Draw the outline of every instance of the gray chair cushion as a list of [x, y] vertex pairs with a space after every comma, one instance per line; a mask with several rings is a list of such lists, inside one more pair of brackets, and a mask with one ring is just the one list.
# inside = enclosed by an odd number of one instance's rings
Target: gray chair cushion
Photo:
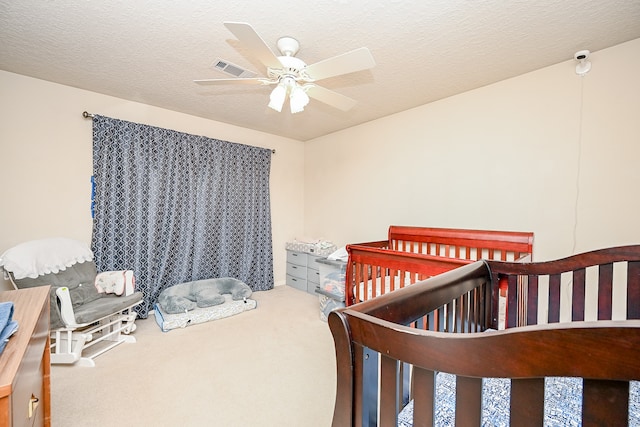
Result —
[[118, 296], [111, 294], [107, 294], [100, 298], [83, 305], [74, 310], [76, 320], [79, 324], [90, 323], [98, 319], [113, 313], [119, 312], [141, 301], [143, 296], [142, 292], [135, 292], [134, 294], [127, 296]]
[[47, 285], [51, 285], [50, 304], [51, 330], [64, 327], [60, 314], [60, 309], [55, 291], [61, 287], [68, 287], [77, 323], [89, 323], [104, 316], [123, 309], [137, 301], [142, 299], [142, 292], [137, 292], [127, 297], [120, 297], [110, 294], [102, 294], [98, 292], [94, 285], [95, 278], [97, 274], [95, 263], [93, 261], [79, 262], [57, 273], [51, 273], [33, 278], [25, 278], [13, 281], [19, 289]]

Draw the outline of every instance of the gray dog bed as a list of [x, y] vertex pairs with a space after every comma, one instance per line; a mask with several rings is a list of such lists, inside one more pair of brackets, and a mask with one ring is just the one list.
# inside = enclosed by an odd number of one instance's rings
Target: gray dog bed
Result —
[[177, 328], [183, 328], [187, 326], [228, 317], [249, 310], [256, 308], [257, 304], [255, 300], [249, 299], [252, 293], [250, 287], [242, 281], [232, 278], [213, 278], [177, 284], [164, 290], [160, 295], [158, 301], [154, 307], [156, 321], [164, 332]]
[[197, 308], [183, 313], [175, 314], [170, 314], [163, 312], [162, 308], [156, 303], [154, 307], [156, 321], [163, 332], [178, 328], [183, 328], [190, 325], [216, 320], [232, 316], [253, 309], [257, 308], [257, 303], [254, 299], [237, 300], [233, 301], [230, 295], [224, 295], [226, 302], [222, 304], [204, 308]]

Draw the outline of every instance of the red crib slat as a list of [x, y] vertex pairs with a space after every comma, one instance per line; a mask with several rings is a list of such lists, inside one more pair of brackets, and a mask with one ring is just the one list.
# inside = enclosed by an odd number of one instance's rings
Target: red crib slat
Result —
[[572, 307], [572, 321], [583, 321], [585, 314], [585, 268], [573, 271], [573, 284]]
[[640, 261], [629, 261], [627, 268], [627, 319], [640, 319], [640, 307], [637, 303], [640, 299]]
[[476, 378], [456, 376], [456, 408], [455, 412], [456, 426], [480, 426], [481, 422], [482, 385], [482, 378]]
[[[373, 266], [372, 264], [371, 268], [372, 272], [368, 280], [371, 280], [371, 293], [365, 297], [366, 300], [374, 298], [378, 296], [377, 289], [377, 284], [378, 270], [379, 266]], [[365, 286], [365, 289], [369, 287]]]
[[627, 381], [600, 381], [584, 379], [583, 386], [583, 407], [582, 411], [583, 423], [583, 427], [598, 426], [628, 426], [629, 384]]
[[[380, 268], [379, 278], [378, 280], [380, 284], [381, 289], [380, 291], [380, 295], [385, 294], [386, 292], [386, 285], [385, 287], [386, 280], [387, 276], [388, 278], [388, 273], [386, 268]], [[393, 284], [390, 279], [390, 282], [391, 290], [393, 290]]]
[[549, 304], [548, 323], [555, 323], [559, 322], [560, 314], [560, 292], [561, 274], [553, 274], [549, 276]]
[[354, 275], [355, 279], [354, 284], [355, 282], [356, 286], [351, 289], [350, 285], [346, 291], [347, 297], [351, 294], [352, 296], [351, 301], [346, 302], [349, 306], [360, 300], [361, 297], [360, 292], [360, 286], [357, 285], [362, 282], [363, 279], [362, 274], [362, 265], [358, 263], [354, 263], [355, 271]]
[[599, 266], [598, 279], [598, 320], [612, 320], [612, 299], [613, 277], [613, 264], [609, 263], [610, 264], [603, 264]]
[[513, 426], [542, 426], [544, 414], [544, 378], [534, 378], [532, 379], [513, 379], [511, 382], [510, 415], [510, 424]]

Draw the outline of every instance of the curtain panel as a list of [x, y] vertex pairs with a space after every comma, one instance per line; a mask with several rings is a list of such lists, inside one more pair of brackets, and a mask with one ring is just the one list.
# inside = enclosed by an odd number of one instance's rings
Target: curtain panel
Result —
[[273, 261], [269, 185], [271, 150], [234, 143], [96, 115], [93, 119], [93, 169], [95, 185], [92, 246], [98, 271], [132, 269], [136, 277], [136, 289], [144, 293], [144, 301], [136, 310], [140, 317], [146, 318], [162, 290], [179, 283], [214, 277], [234, 277], [245, 282], [255, 291], [273, 289]]

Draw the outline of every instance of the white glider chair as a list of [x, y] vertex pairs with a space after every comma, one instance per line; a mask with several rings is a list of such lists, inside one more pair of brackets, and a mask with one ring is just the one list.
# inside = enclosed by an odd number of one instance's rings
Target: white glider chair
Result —
[[51, 334], [51, 363], [95, 366], [94, 358], [122, 343], [135, 343], [135, 338], [129, 334], [134, 331], [137, 314], [132, 308], [142, 302], [143, 294], [135, 291], [133, 272], [125, 271], [97, 273], [91, 250], [85, 243], [65, 238], [51, 238], [25, 242], [10, 249], [0, 256], [0, 265], [16, 289], [47, 285], [51, 286], [50, 302]]

